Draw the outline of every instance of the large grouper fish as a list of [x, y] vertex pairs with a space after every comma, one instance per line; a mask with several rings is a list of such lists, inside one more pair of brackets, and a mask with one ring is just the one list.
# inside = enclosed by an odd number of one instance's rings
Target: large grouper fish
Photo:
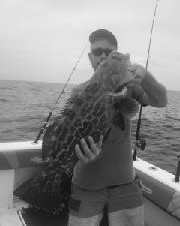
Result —
[[128, 117], [129, 119], [135, 115], [139, 108], [138, 102], [126, 95], [125, 88], [129, 81], [133, 79], [134, 75], [128, 70], [130, 60], [128, 55], [121, 54], [118, 59], [110, 55], [106, 60], [101, 63], [89, 81], [78, 87], [73, 91], [70, 97], [67, 101], [60, 115], [48, 129], [43, 138], [42, 153], [46, 163], [42, 171], [23, 184], [15, 191], [15, 195], [19, 197], [35, 207], [53, 214], [58, 215], [62, 213], [67, 207], [70, 194], [70, 185], [74, 167], [78, 160], [75, 153], [75, 145], [80, 143], [81, 138], [85, 138], [88, 143], [88, 136], [92, 136], [95, 142], [98, 142], [100, 135], [103, 135], [103, 142], [106, 141], [113, 125], [123, 130], [125, 129], [124, 117]]

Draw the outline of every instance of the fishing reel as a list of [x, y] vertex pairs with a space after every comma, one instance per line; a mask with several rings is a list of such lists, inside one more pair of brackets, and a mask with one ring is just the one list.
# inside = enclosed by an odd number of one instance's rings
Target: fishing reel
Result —
[[139, 150], [144, 151], [147, 143], [146, 140], [146, 138], [144, 134], [139, 135], [139, 138], [136, 140], [135, 147], [133, 154], [133, 161], [136, 161], [137, 154], [137, 150]]
[[146, 138], [144, 134], [142, 134], [138, 137], [140, 138], [136, 141], [136, 148], [137, 148], [142, 151], [144, 151], [147, 144]]

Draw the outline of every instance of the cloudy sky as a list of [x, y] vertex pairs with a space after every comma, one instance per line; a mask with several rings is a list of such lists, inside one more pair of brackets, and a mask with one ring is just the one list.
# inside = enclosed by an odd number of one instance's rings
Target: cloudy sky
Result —
[[[111, 30], [116, 36], [119, 42], [119, 51], [125, 53], [130, 53], [131, 61], [145, 65], [150, 34], [150, 30], [153, 18], [153, 11], [157, 0], [113, 0], [109, 1], [101, 0], [6, 0], [0, 0], [0, 79], [22, 80], [26, 80], [46, 82], [56, 82], [60, 83], [66, 81], [87, 42], [89, 34], [96, 29], [101, 28], [105, 28]], [[169, 89], [180, 90], [180, 4], [180, 0], [159, 0], [157, 11], [150, 55], [149, 69], [156, 77], [161, 82]], [[87, 55], [89, 48], [88, 44], [85, 52], [72, 77], [71, 83], [79, 83], [89, 78], [93, 72], [88, 61]]]

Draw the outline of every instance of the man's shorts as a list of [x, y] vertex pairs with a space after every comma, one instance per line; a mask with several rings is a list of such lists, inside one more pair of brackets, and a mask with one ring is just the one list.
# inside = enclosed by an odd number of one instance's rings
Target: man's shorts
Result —
[[93, 216], [102, 214], [103, 209], [106, 203], [108, 207], [108, 212], [110, 213], [122, 210], [132, 209], [143, 205], [143, 200], [140, 181], [137, 177], [133, 182], [126, 184], [115, 186], [113, 186], [97, 190], [90, 190], [78, 187], [77, 185], [73, 184], [72, 183], [71, 192], [71, 196], [70, 200], [69, 205], [70, 214], [81, 218], [88, 218]]

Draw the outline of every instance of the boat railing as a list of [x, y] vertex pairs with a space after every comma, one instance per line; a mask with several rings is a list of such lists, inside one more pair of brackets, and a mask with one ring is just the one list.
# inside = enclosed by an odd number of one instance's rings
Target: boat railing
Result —
[[0, 184], [1, 182], [0, 191], [0, 208], [12, 208], [13, 206], [13, 191], [24, 182], [29, 179], [39, 170], [43, 167], [43, 163], [41, 162], [42, 156], [41, 148], [42, 144], [42, 141], [40, 141], [36, 144], [30, 141], [26, 141], [28, 142], [18, 142], [0, 143]]

